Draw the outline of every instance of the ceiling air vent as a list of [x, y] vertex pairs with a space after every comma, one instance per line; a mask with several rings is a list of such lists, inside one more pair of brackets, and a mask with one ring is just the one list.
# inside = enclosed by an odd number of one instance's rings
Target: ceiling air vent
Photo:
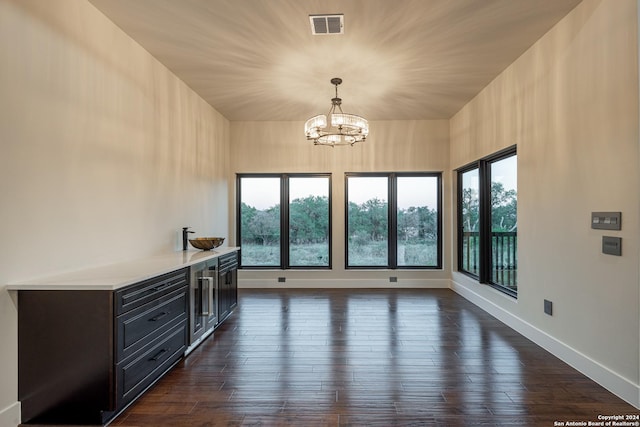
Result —
[[344, 34], [344, 18], [343, 14], [333, 14], [331, 15], [309, 15], [311, 26], [311, 30], [313, 35]]

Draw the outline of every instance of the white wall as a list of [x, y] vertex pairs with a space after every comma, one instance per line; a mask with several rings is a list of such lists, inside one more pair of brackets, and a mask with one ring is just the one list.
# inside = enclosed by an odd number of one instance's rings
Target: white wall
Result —
[[[458, 273], [453, 273], [454, 289], [495, 314], [638, 407], [639, 375], [639, 238], [638, 56], [636, 0], [585, 0], [451, 119], [451, 165], [452, 169], [513, 144], [518, 144], [518, 175], [519, 292], [517, 302]], [[589, 214], [593, 211], [622, 211], [622, 231], [591, 230]], [[619, 257], [601, 254], [602, 235], [622, 236], [623, 255]], [[554, 311], [551, 317], [543, 313], [543, 299], [552, 300]]]
[[181, 248], [177, 233], [182, 226], [191, 226], [199, 234], [228, 235], [227, 211], [229, 123], [184, 84], [85, 0], [31, 1], [0, 0], [0, 191], [1, 209], [0, 232], [0, 359], [0, 427], [18, 423], [17, 382], [17, 306], [3, 284], [32, 277], [140, 257], [157, 252]]
[[[443, 269], [435, 271], [406, 270], [380, 271], [345, 270], [344, 213], [345, 188], [344, 177], [345, 172], [365, 172], [384, 171], [388, 172], [413, 171], [446, 172], [449, 168], [449, 120], [436, 120], [432, 121], [382, 121], [370, 123], [370, 136], [366, 142], [352, 146], [331, 148], [318, 146], [306, 141], [303, 134], [304, 122], [231, 122], [231, 174], [228, 181], [233, 182], [236, 173], [331, 172], [332, 179], [332, 271], [297, 271], [293, 270], [251, 271], [239, 271], [239, 286], [244, 287], [360, 287], [448, 287], [450, 275], [450, 242], [444, 237]], [[450, 177], [445, 173], [443, 177], [443, 214], [445, 218], [449, 215]], [[235, 235], [235, 193], [230, 192], [230, 222]], [[443, 237], [450, 234], [450, 223], [444, 220]], [[388, 276], [398, 276], [398, 283], [390, 283]], [[286, 283], [277, 283], [277, 277], [286, 277]]]

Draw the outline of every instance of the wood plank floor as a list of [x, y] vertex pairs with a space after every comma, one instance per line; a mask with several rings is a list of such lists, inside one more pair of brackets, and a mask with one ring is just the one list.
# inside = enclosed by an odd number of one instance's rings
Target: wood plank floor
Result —
[[120, 427], [155, 426], [450, 426], [492, 425], [553, 426], [555, 421], [598, 421], [598, 415], [640, 414], [637, 410], [450, 290], [253, 290], [241, 289], [239, 306], [225, 324], [116, 420], [111, 425]]

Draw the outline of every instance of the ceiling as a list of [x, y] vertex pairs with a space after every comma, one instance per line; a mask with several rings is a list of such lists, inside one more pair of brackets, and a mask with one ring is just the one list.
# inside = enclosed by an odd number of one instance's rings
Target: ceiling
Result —
[[[230, 121], [258, 120], [304, 120], [311, 116], [327, 112], [335, 90], [330, 81], [334, 76], [344, 79], [339, 91], [345, 112], [362, 115], [371, 120], [449, 119], [484, 87], [581, 1], [579, 0], [89, 0], [101, 11]], [[308, 15], [344, 13], [344, 35], [312, 35]]]

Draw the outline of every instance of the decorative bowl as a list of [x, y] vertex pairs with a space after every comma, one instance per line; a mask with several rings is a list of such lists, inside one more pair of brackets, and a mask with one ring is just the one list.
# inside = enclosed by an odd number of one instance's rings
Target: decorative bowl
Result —
[[199, 238], [189, 239], [189, 241], [193, 247], [206, 251], [207, 251], [220, 246], [224, 242], [225, 238], [221, 237], [201, 237]]

